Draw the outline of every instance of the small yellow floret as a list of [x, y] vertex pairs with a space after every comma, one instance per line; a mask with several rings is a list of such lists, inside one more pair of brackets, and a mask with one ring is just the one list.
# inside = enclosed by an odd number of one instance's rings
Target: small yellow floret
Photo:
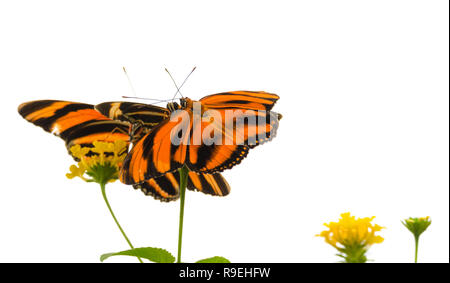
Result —
[[[101, 176], [102, 178], [106, 175], [108, 182], [115, 181], [121, 165], [127, 153], [127, 143], [121, 139], [113, 142], [115, 143], [97, 141], [93, 142], [93, 147], [82, 147], [79, 145], [75, 145], [70, 148], [72, 155], [79, 160], [78, 165], [71, 165], [69, 169], [71, 172], [66, 174], [67, 178], [71, 179], [75, 177], [79, 177], [85, 181], [99, 181], [94, 176]], [[95, 179], [88, 179], [86, 175], [93, 177]]]

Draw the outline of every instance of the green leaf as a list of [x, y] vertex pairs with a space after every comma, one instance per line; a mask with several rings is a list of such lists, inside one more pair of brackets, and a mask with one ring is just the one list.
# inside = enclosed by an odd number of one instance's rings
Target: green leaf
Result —
[[213, 257], [212, 257], [200, 260], [195, 263], [229, 263], [231, 262], [227, 259], [223, 257], [217, 256]]
[[127, 250], [119, 252], [113, 253], [108, 253], [101, 255], [100, 260], [102, 262], [108, 258], [112, 256], [116, 256], [120, 255], [127, 256], [133, 256], [147, 259], [153, 262], [160, 263], [175, 263], [175, 257], [171, 253], [166, 250], [159, 248], [147, 247], [142, 248], [136, 248], [132, 250]]

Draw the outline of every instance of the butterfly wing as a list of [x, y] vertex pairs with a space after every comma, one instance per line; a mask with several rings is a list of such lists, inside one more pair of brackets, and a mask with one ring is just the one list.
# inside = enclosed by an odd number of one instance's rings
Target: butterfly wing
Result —
[[214, 94], [203, 97], [200, 101], [202, 104], [208, 108], [219, 109], [232, 109], [255, 110], [261, 110], [270, 111], [273, 107], [277, 100], [280, 99], [278, 95], [261, 91], [233, 91], [231, 92], [226, 92]]
[[212, 174], [189, 172], [187, 188], [191, 190], [198, 191], [215, 196], [227, 196], [230, 192], [230, 187], [226, 180], [220, 173]]
[[[192, 125], [189, 111], [175, 111], [171, 118], [160, 123], [133, 145], [133, 147], [125, 159], [119, 177], [124, 184], [135, 184], [144, 182], [146, 180], [159, 177], [169, 172], [173, 172], [182, 167], [186, 160], [188, 139], [188, 134]], [[174, 134], [178, 135], [181, 130], [185, 133], [178, 144], [171, 143], [174, 138]]]
[[[219, 144], [218, 143], [206, 144], [204, 143], [196, 144], [191, 135], [191, 140], [188, 149], [188, 157], [186, 160], [187, 165], [190, 170], [199, 173], [217, 173], [233, 167], [241, 162], [247, 155], [250, 148], [246, 145], [233, 144], [230, 140], [225, 137], [223, 139], [224, 141]], [[206, 123], [202, 122], [201, 124], [204, 131]]]
[[189, 146], [187, 163], [189, 168], [195, 172], [214, 173], [219, 172], [232, 167], [241, 162], [247, 155], [250, 149], [270, 140], [276, 135], [280, 116], [275, 112], [263, 110], [253, 110], [227, 109], [216, 109], [204, 111], [200, 123], [194, 123], [192, 133], [198, 132], [202, 132], [201, 142], [194, 142], [195, 135], [192, 135]]
[[164, 120], [169, 118], [170, 114], [168, 109], [152, 105], [130, 102], [122, 102], [106, 102], [96, 105], [95, 104], [95, 109], [104, 115], [114, 120], [118, 120], [132, 123], [137, 121], [143, 123], [144, 127], [151, 128], [157, 125]]
[[276, 94], [264, 92], [242, 91], [235, 91], [231, 92], [227, 92], [210, 95], [205, 97], [200, 100], [204, 108], [214, 110], [220, 113], [220, 122], [215, 122], [217, 128], [222, 121], [221, 128], [226, 129], [227, 135], [233, 135], [235, 144], [245, 144], [251, 148], [270, 140], [274, 137], [278, 128], [278, 121], [282, 118], [281, 114], [270, 111], [279, 98]]
[[230, 144], [245, 145], [251, 148], [263, 143], [269, 141], [275, 137], [281, 115], [272, 111], [256, 110], [224, 109], [210, 109], [202, 114], [203, 120], [201, 125], [203, 136], [208, 137], [208, 133], [217, 139], [216, 134], [219, 133], [221, 144]]
[[93, 141], [107, 141], [111, 142], [120, 139], [128, 142], [129, 138], [127, 132], [129, 127], [127, 123], [112, 120], [95, 110], [93, 105], [73, 102], [54, 100], [39, 100], [24, 103], [19, 106], [18, 110], [20, 115], [30, 122], [57, 136], [61, 137], [66, 143], [68, 150], [72, 146], [78, 144], [82, 146], [92, 147]]
[[152, 178], [138, 184], [134, 184], [133, 187], [142, 191], [146, 195], [152, 196], [156, 199], [167, 202], [170, 201], [175, 200], [179, 198], [179, 175], [176, 170], [176, 172], [166, 174], [157, 178]]
[[[179, 197], [179, 171], [174, 171], [176, 172], [166, 174], [160, 177], [150, 179], [142, 183], [133, 185], [134, 188], [142, 190], [144, 194], [153, 196], [156, 199], [167, 202], [178, 199]], [[220, 174], [197, 174], [189, 171], [187, 188], [191, 190], [200, 191], [207, 194], [218, 196], [225, 196], [230, 193], [230, 188], [224, 177]]]

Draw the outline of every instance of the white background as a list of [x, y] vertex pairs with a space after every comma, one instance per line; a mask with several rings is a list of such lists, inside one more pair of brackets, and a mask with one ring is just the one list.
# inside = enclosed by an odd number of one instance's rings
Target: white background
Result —
[[[0, 262], [98, 262], [100, 254], [128, 248], [108, 212], [97, 185], [66, 179], [65, 174], [73, 162], [66, 152], [63, 141], [26, 122], [16, 112], [21, 102], [38, 99], [57, 99], [93, 103], [120, 100], [122, 95], [133, 95], [121, 67], [126, 66], [137, 93], [141, 97], [167, 99], [173, 96], [175, 89], [163, 67], [168, 67], [179, 84], [193, 67], [197, 68], [181, 92], [194, 100], [220, 91], [242, 90], [263, 90], [276, 93], [281, 97], [274, 110], [283, 114], [278, 135], [272, 142], [252, 150], [242, 164], [224, 173], [233, 190], [226, 198], [216, 198], [193, 192], [187, 192], [184, 233], [183, 260], [189, 262], [218, 254], [236, 262], [338, 262], [334, 250], [315, 235], [324, 229], [322, 223], [338, 219], [340, 213], [348, 211], [359, 217], [376, 216], [375, 222], [387, 228], [380, 233], [386, 241], [371, 248], [369, 257], [376, 262], [411, 262], [413, 258], [413, 238], [399, 221], [410, 216], [431, 216], [433, 223], [422, 238], [419, 255], [421, 262], [448, 262], [449, 258], [449, 112], [448, 1], [409, 1], [400, 1], [43, 1], [0, 1], [0, 89], [2, 109], [0, 212]], [[166, 248], [176, 255], [179, 202], [162, 203], [117, 182], [106, 187], [111, 204], [135, 246], [154, 246]], [[136, 262], [132, 257], [116, 257], [108, 262]]]

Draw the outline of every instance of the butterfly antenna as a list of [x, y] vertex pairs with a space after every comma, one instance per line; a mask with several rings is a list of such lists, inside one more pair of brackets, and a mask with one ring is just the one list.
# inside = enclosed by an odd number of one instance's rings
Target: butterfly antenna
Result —
[[195, 70], [196, 68], [196, 66], [194, 66], [194, 67], [191, 71], [187, 76], [183, 82], [180, 86], [179, 89], [181, 89], [187, 80]]
[[125, 67], [123, 67], [124, 74], [126, 75], [129, 85], [134, 95], [135, 96], [122, 96], [122, 98], [129, 98], [136, 99], [147, 100], [156, 101], [156, 102], [152, 104], [156, 104], [171, 101], [169, 100], [154, 99], [150, 98], [144, 98], [136, 96], [136, 92], [131, 81], [129, 76]]
[[164, 100], [158, 99], [148, 98], [144, 98], [135, 96], [122, 96], [122, 98], [127, 98], [136, 99], [145, 100], [156, 101], [158, 103], [167, 102], [172, 100], [169, 99]]
[[[167, 102], [172, 101], [170, 100], [161, 100], [157, 101], [149, 103], [150, 105], [154, 105]], [[134, 97], [126, 96], [122, 96], [122, 98], [131, 98], [135, 99], [148, 100], [147, 98]], [[152, 101], [154, 101], [153, 99]]]
[[169, 72], [167, 68], [165, 68], [165, 70], [169, 75], [172, 81], [177, 89], [176, 93], [175, 94], [171, 100], [173, 101], [178, 93], [180, 93], [181, 96], [183, 97], [183, 96], [180, 91], [180, 89], [176, 83], [170, 72]]
[[177, 88], [177, 92], [174, 95], [172, 99], [172, 101], [173, 101], [178, 93], [180, 93], [180, 95], [184, 98], [180, 91], [180, 90], [184, 85], [187, 80], [194, 71], [195, 71], [196, 67], [195, 66], [187, 76], [183, 82], [180, 86], [181, 87], [177, 87], [177, 86], [172, 77], [170, 73], [167, 69], [166, 67], [166, 71], [170, 74], [169, 75], [172, 79], [172, 80]]
[[126, 75], [128, 82], [133, 94], [136, 96], [136, 93], [132, 83], [127, 72], [125, 67], [124, 66], [122, 67], [125, 75]]

